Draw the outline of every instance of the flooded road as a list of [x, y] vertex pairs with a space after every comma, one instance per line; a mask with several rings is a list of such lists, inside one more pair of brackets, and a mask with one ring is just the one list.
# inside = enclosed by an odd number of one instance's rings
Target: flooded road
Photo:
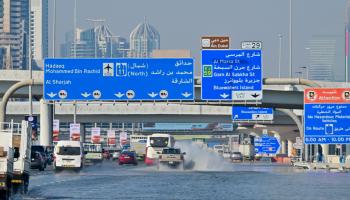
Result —
[[[341, 173], [319, 172], [299, 170], [294, 169], [288, 166], [284, 166], [271, 164], [241, 164], [225, 163], [225, 171], [203, 170], [167, 171], [157, 171], [155, 167], [148, 167], [140, 164], [139, 166], [120, 166], [115, 162], [107, 161], [99, 166], [90, 166], [79, 173], [71, 172], [62, 172], [58, 174], [51, 172], [47, 172], [32, 176], [28, 195], [24, 197], [19, 197], [15, 199], [109, 199], [162, 200], [169, 199], [173, 200], [182, 199], [190, 200], [195, 199], [201, 200], [206, 199], [222, 199], [226, 200], [237, 199], [264, 199], [268, 200], [275, 199], [282, 199], [286, 200], [293, 199], [302, 199], [306, 200], [310, 199], [349, 199], [350, 173]], [[230, 169], [226, 167], [230, 165]]]

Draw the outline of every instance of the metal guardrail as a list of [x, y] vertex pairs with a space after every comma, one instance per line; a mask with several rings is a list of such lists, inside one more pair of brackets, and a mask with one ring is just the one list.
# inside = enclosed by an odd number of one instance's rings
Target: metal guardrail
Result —
[[0, 131], [4, 132], [13, 133], [15, 135], [20, 135], [21, 133], [22, 124], [20, 123], [14, 123], [12, 119], [11, 122], [0, 122]]

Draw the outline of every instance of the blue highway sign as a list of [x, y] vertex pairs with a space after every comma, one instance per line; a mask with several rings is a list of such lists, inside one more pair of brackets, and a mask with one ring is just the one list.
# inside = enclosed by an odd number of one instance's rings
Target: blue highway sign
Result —
[[258, 121], [264, 121], [273, 120], [273, 109], [271, 108], [265, 108], [253, 107], [233, 106], [232, 109], [232, 120], [235, 121], [247, 121], [251, 120]]
[[349, 144], [350, 142], [350, 88], [307, 88], [304, 93], [304, 126], [305, 136], [304, 140], [306, 144]]
[[160, 58], [158, 59], [46, 59], [44, 71], [44, 96], [45, 100], [66, 100], [70, 101], [75, 100], [150, 100], [194, 100], [194, 60], [190, 58]]
[[277, 139], [277, 138], [266, 135], [261, 136], [263, 137], [256, 137], [254, 141], [255, 151], [258, 154], [276, 154], [279, 149], [280, 145]]
[[262, 54], [261, 50], [202, 50], [202, 100], [233, 100], [241, 101], [262, 100]]

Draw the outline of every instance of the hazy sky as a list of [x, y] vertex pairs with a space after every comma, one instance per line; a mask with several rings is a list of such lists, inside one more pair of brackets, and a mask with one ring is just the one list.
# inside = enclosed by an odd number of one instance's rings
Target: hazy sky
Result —
[[[146, 15], [148, 22], [158, 30], [161, 36], [161, 49], [190, 49], [192, 54], [196, 59], [200, 59], [200, 36], [205, 35], [227, 35], [231, 37], [231, 48], [240, 48], [240, 42], [246, 40], [263, 40], [264, 77], [277, 77], [278, 55], [278, 49], [279, 43], [278, 34], [284, 34], [283, 42], [282, 67], [284, 76], [288, 75], [289, 43], [289, 0], [172, 0], [77, 0], [78, 7], [77, 15], [78, 27], [87, 28], [93, 26], [85, 18], [104, 18], [114, 34], [128, 38], [130, 33], [137, 24], [143, 21]], [[344, 35], [345, 9], [347, 0], [293, 0], [293, 53], [294, 71], [300, 71], [298, 67], [307, 65], [306, 52], [307, 43], [313, 35], [320, 34]], [[57, 0], [57, 31], [56, 50], [59, 51], [59, 46], [64, 40], [64, 33], [73, 29], [73, 0]], [[339, 66], [337, 76], [341, 75], [343, 66]], [[344, 45], [337, 48], [344, 49]], [[52, 46], [52, 40], [49, 45]]]

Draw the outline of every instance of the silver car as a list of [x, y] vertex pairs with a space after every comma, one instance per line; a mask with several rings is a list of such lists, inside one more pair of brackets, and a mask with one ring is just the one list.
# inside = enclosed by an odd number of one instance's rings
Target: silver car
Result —
[[233, 152], [231, 155], [231, 161], [234, 162], [242, 162], [243, 161], [243, 157], [241, 153], [239, 152]]
[[116, 151], [112, 153], [112, 159], [115, 160], [119, 159], [120, 153], [121, 151], [120, 150], [116, 150]]

